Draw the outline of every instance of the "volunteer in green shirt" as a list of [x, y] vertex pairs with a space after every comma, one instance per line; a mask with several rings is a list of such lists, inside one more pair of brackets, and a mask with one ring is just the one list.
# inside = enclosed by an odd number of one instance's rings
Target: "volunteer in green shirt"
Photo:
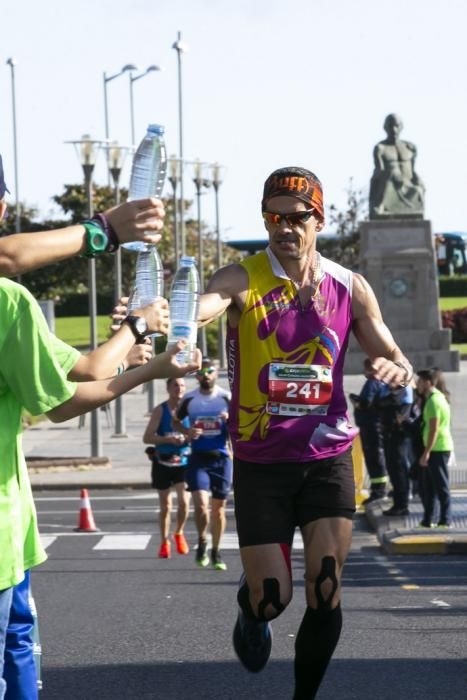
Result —
[[[0, 700], [5, 697], [6, 688], [4, 664], [7, 635], [14, 625], [15, 596], [27, 602], [28, 570], [46, 560], [46, 556], [39, 539], [36, 514], [21, 443], [22, 412], [25, 407], [32, 415], [45, 414], [54, 422], [61, 422], [95, 409], [139, 385], [156, 378], [178, 377], [200, 368], [201, 354], [192, 364], [179, 366], [175, 356], [183, 346], [183, 342], [152, 359], [140, 353], [137, 367], [130, 372], [120, 372], [122, 362], [136, 342], [144, 341], [146, 335], [157, 331], [167, 332], [168, 324], [167, 302], [163, 300], [132, 312], [112, 338], [86, 357], [60, 341], [50, 332], [37, 302], [24, 287], [0, 276]], [[94, 221], [71, 226], [66, 229], [35, 234], [14, 234], [0, 239], [0, 275], [14, 275], [82, 253], [89, 257], [116, 249], [120, 242], [137, 239], [156, 244], [165, 211], [160, 200], [149, 198], [126, 203], [106, 212]], [[25, 628], [19, 652], [14, 660], [18, 694], [10, 697], [37, 698], [37, 687], [33, 687], [31, 621], [22, 617], [20, 626]], [[0, 222], [7, 206], [3, 200], [6, 189], [0, 155]]]
[[448, 464], [453, 448], [453, 442], [450, 427], [450, 406], [446, 396], [436, 387], [439, 371], [435, 369], [418, 371], [417, 391], [424, 397], [423, 418], [423, 437], [424, 451], [420, 459], [422, 491], [421, 493], [424, 510], [423, 521], [419, 524], [423, 527], [431, 527], [433, 518], [436, 497], [440, 503], [439, 527], [451, 527], [451, 503], [449, 483]]

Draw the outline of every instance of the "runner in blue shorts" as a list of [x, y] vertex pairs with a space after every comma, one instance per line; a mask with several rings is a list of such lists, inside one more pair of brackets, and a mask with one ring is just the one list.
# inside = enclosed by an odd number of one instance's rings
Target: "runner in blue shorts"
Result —
[[[190, 457], [186, 475], [188, 489], [192, 492], [198, 538], [198, 546], [196, 552], [196, 561], [199, 566], [205, 567], [210, 563], [207, 551], [207, 534], [210, 523], [212, 536], [211, 565], [218, 570], [226, 570], [226, 565], [220, 554], [219, 546], [226, 522], [225, 503], [231, 487], [232, 477], [232, 462], [230, 456], [230, 445], [227, 425], [230, 394], [217, 385], [217, 371], [209, 358], [204, 358], [201, 369], [197, 373], [199, 387], [186, 395], [177, 411], [180, 430], [185, 431], [191, 442], [192, 453]], [[189, 430], [184, 429], [181, 422], [188, 417], [190, 425]], [[209, 513], [209, 490], [211, 494], [211, 513]]]

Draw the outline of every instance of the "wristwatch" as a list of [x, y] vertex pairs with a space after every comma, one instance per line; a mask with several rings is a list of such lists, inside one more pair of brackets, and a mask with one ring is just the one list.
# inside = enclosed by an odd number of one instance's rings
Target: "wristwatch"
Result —
[[143, 317], [139, 316], [132, 315], [128, 315], [122, 322], [128, 324], [132, 332], [135, 337], [137, 343], [142, 344], [140, 343], [144, 342], [145, 337], [148, 333], [148, 326], [146, 321]]

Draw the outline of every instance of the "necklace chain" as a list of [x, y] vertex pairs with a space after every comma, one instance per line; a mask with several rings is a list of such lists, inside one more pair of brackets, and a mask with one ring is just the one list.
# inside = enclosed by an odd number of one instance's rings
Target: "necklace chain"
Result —
[[[320, 254], [315, 250], [313, 261], [311, 268], [311, 280], [310, 285], [315, 293], [318, 284], [320, 280], [321, 276]], [[290, 275], [290, 273], [287, 273], [290, 279], [299, 290], [303, 285], [303, 281], [299, 281]]]

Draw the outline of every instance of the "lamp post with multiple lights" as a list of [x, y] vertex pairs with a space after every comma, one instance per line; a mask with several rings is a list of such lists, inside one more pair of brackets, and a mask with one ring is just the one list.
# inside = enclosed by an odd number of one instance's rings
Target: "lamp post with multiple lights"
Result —
[[[109, 119], [108, 100], [107, 87], [108, 83], [112, 81], [128, 71], [138, 70], [138, 67], [134, 64], [125, 64], [119, 72], [108, 76], [106, 72], [103, 73], [104, 101], [105, 132], [105, 138], [107, 141], [110, 139], [109, 132]], [[110, 160], [109, 162], [110, 153], [111, 152], [107, 151], [107, 160], [109, 183], [110, 185]]]
[[131, 136], [131, 145], [134, 150], [135, 147], [135, 133], [134, 110], [134, 105], [133, 84], [138, 80], [144, 77], [150, 73], [156, 71], [160, 71], [161, 69], [158, 65], [152, 64], [143, 72], [135, 76], [133, 74], [133, 70], [136, 70], [135, 66], [129, 70], [130, 103]]
[[[77, 151], [84, 174], [84, 182], [87, 206], [87, 218], [93, 217], [93, 195], [92, 191], [93, 177], [97, 148], [103, 145], [103, 141], [92, 139], [90, 135], [86, 134], [79, 140], [67, 142], [72, 143]], [[92, 350], [96, 348], [98, 343], [97, 328], [97, 307], [96, 284], [96, 268], [94, 258], [89, 258], [88, 263], [88, 287], [89, 307], [90, 329], [90, 347]], [[91, 412], [91, 456], [102, 456], [102, 446], [99, 415], [98, 409]]]
[[[117, 206], [120, 202], [120, 191], [119, 187], [120, 177], [126, 153], [130, 148], [121, 146], [115, 141], [108, 145], [108, 155], [109, 173], [112, 179], [114, 190], [114, 200]], [[115, 399], [115, 430], [112, 437], [127, 437], [126, 428], [126, 420], [124, 402], [124, 396], [120, 396]], [[114, 296], [116, 304], [122, 295], [122, 277], [121, 250], [119, 247], [115, 253], [114, 262]]]

